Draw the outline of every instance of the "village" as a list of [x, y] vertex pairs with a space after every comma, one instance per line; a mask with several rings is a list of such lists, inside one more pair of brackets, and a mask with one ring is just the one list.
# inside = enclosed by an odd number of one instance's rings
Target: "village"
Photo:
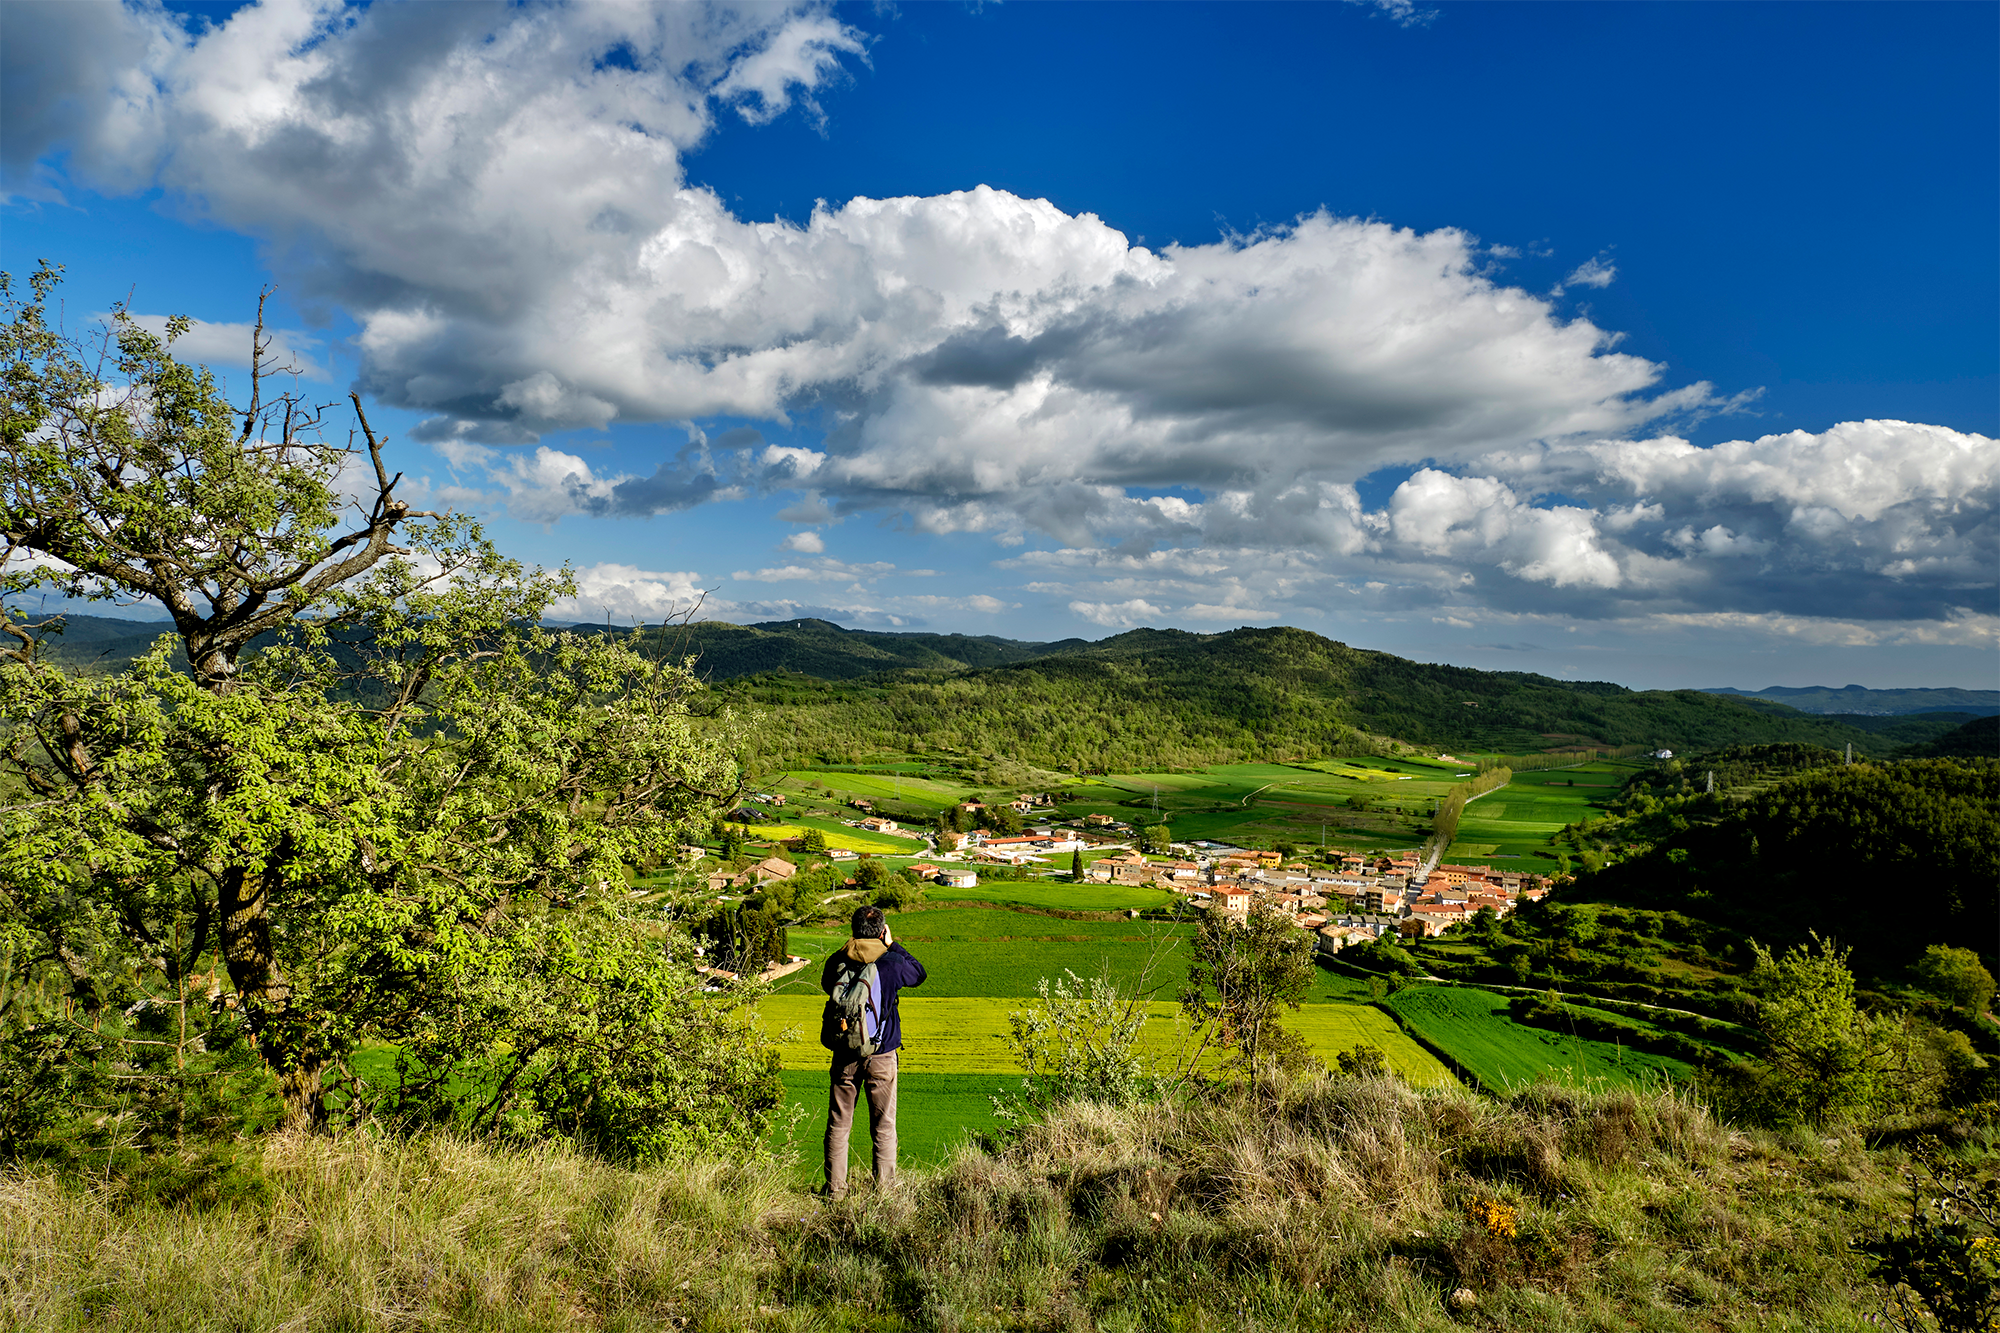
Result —
[[[1523, 902], [1539, 901], [1551, 887], [1547, 876], [1488, 865], [1428, 864], [1420, 848], [1326, 852], [1309, 859], [1279, 851], [1244, 848], [1211, 841], [1172, 842], [1149, 852], [1133, 844], [1161, 829], [1140, 829], [1102, 813], [1066, 820], [1048, 793], [1022, 793], [1002, 806], [1011, 819], [974, 800], [955, 807], [960, 820], [940, 820], [938, 828], [913, 827], [877, 813], [869, 799], [848, 800], [840, 821], [861, 831], [924, 839], [926, 855], [907, 864], [908, 872], [936, 890], [976, 888], [983, 868], [1075, 875], [1086, 882], [1164, 889], [1195, 908], [1216, 908], [1239, 921], [1263, 905], [1312, 935], [1322, 956], [1388, 936], [1411, 940], [1437, 936], [1485, 911], [1504, 918]], [[716, 896], [753, 892], [799, 873], [799, 864], [775, 854], [739, 870], [719, 870], [706, 877], [707, 889]], [[788, 798], [779, 793], [758, 793], [745, 798], [760, 805], [783, 806]], [[837, 847], [821, 854], [833, 862], [858, 861], [862, 854]], [[956, 831], [942, 825], [957, 821], [991, 823], [996, 826]]]

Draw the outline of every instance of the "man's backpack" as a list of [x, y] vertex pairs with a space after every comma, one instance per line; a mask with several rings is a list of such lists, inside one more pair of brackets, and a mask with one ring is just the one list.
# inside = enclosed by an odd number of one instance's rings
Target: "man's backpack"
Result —
[[878, 1052], [881, 1036], [881, 1016], [878, 1010], [880, 987], [874, 962], [859, 966], [843, 961], [824, 1011], [821, 1043], [836, 1053], [866, 1059]]

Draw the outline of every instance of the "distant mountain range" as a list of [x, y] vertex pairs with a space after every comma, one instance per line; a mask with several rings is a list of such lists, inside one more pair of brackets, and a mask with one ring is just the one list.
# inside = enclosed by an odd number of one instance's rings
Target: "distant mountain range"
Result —
[[[1419, 663], [1287, 627], [1208, 634], [1142, 629], [1099, 640], [1019, 641], [994, 636], [851, 630], [821, 619], [799, 619], [746, 625], [712, 622], [642, 631], [655, 650], [694, 659], [696, 672], [750, 703], [790, 706], [797, 745], [829, 751], [902, 742], [954, 750], [1007, 749], [1052, 766], [1074, 766], [1111, 749], [1133, 763], [1156, 745], [1195, 764], [1222, 756], [1323, 752], [1360, 733], [1434, 745], [1530, 750], [1567, 742], [1693, 747], [1792, 739], [1882, 755], [1936, 742], [1973, 718], [2000, 714], [2000, 691], [1827, 689], [1634, 691], [1615, 684]], [[119, 671], [172, 627], [168, 622], [73, 614], [48, 649], [49, 658], [89, 670]], [[1990, 747], [1981, 732], [1973, 752]]]
[[849, 631], [822, 620], [646, 631], [665, 653], [690, 656], [725, 695], [765, 720], [756, 746], [767, 765], [858, 761], [865, 755], [899, 751], [1007, 758], [1053, 770], [1120, 771], [1368, 751], [1387, 737], [1423, 745], [1524, 752], [1570, 744], [1663, 746], [1681, 751], [1753, 742], [1803, 742], [1885, 757], [1934, 741], [1973, 719], [1968, 712], [1919, 716], [1813, 715], [1781, 703], [1695, 691], [1634, 691], [1619, 685], [1420, 663], [1284, 627], [1204, 634], [1142, 628], [1095, 642], [1027, 643], [997, 638]]
[[[808, 618], [743, 625], [711, 621], [659, 632], [664, 641], [699, 659], [697, 671], [713, 680], [726, 680], [773, 671], [793, 672], [828, 680], [846, 680], [889, 670], [948, 670], [1005, 666], [1050, 656], [1088, 651], [1095, 645], [1078, 637], [1054, 642], [1017, 641], [993, 636], [851, 630], [825, 620]], [[578, 630], [601, 628], [579, 625]]]
[[[124, 670], [132, 660], [148, 651], [159, 636], [175, 632], [171, 620], [144, 620], [64, 613], [62, 633], [44, 639], [42, 658], [69, 666], [113, 672]], [[30, 612], [16, 612], [27, 624], [47, 617]]]
[[1757, 692], [1725, 687], [1702, 691], [1706, 693], [1776, 702], [1810, 713], [1868, 715], [1878, 716], [1952, 712], [1984, 716], [2000, 715], [2000, 690], [1945, 688], [1925, 688], [1878, 690], [1851, 684], [1840, 687], [1768, 687]]

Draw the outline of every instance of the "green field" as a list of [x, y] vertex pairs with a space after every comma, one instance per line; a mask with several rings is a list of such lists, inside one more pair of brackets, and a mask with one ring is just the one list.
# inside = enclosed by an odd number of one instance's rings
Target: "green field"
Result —
[[1140, 886], [1056, 881], [1019, 881], [993, 880], [970, 889], [933, 887], [928, 894], [937, 901], [987, 902], [1066, 911], [1113, 912], [1150, 909], [1172, 901], [1175, 895], [1167, 891]]
[[1643, 1084], [1669, 1077], [1683, 1080], [1693, 1072], [1683, 1062], [1662, 1056], [1642, 1053], [1610, 1043], [1577, 1038], [1515, 1023], [1506, 1015], [1506, 998], [1474, 988], [1418, 985], [1399, 992], [1382, 1002], [1428, 1042], [1449, 1055], [1490, 1090], [1501, 1091], [1546, 1078], [1607, 1085]]
[[[1019, 1075], [913, 1073], [899, 1070], [897, 1119], [899, 1167], [933, 1165], [943, 1160], [951, 1148], [976, 1132], [994, 1128], [993, 1095], [1019, 1090]], [[798, 1178], [810, 1182], [821, 1178], [829, 1076], [823, 1061], [811, 1069], [787, 1070], [783, 1073], [787, 1101], [778, 1113], [779, 1130], [773, 1141], [779, 1152], [794, 1154]], [[850, 1174], [863, 1177], [872, 1170], [872, 1153], [865, 1101], [857, 1106], [850, 1148]]]
[[[1030, 997], [941, 998], [907, 990], [898, 998], [905, 1045], [899, 1067], [909, 1075], [1017, 1074], [1007, 1016], [1030, 1005]], [[1381, 1047], [1398, 1073], [1413, 1083], [1442, 1084], [1452, 1080], [1441, 1064], [1378, 1009], [1355, 1004], [1309, 1004], [1282, 1016], [1282, 1024], [1299, 1032], [1323, 1057], [1365, 1042]], [[794, 1070], [824, 1069], [829, 1055], [818, 1042], [823, 996], [779, 993], [759, 1001], [758, 1020], [779, 1042], [784, 1067]], [[1174, 1003], [1155, 1000], [1148, 1005], [1149, 1021], [1140, 1034], [1141, 1055], [1170, 1068], [1181, 1051], [1192, 1049]]]
[[829, 847], [892, 856], [914, 856], [923, 854], [926, 845], [922, 841], [850, 827], [832, 819], [805, 818], [791, 820], [781, 824], [763, 824], [749, 826], [751, 837], [758, 840], [780, 842], [803, 837], [808, 828], [817, 829], [823, 834]]
[[1642, 764], [1604, 761], [1567, 769], [1519, 774], [1503, 789], [1479, 797], [1466, 805], [1450, 855], [1458, 859], [1486, 856], [1527, 856], [1548, 847], [1553, 836], [1568, 824], [1598, 815]]
[[[1178, 838], [1263, 843], [1286, 841], [1305, 846], [1359, 843], [1371, 847], [1402, 847], [1419, 843], [1434, 801], [1444, 796], [1469, 768], [1426, 761], [1372, 758], [1365, 760], [1331, 760], [1300, 764], [1234, 764], [1214, 766], [1197, 773], [1117, 773], [1063, 790], [1059, 800], [1067, 815], [1105, 814], [1150, 823], [1155, 804]], [[1347, 803], [1358, 795], [1374, 808], [1355, 811]]]
[[[1090, 977], [1109, 964], [1114, 976], [1127, 985], [1134, 985], [1156, 940], [1160, 956], [1151, 984], [1178, 987], [1186, 972], [1178, 945], [1186, 929], [1139, 921], [1076, 921], [1001, 908], [944, 908], [890, 914], [891, 931], [932, 975], [925, 992], [933, 996], [1024, 996], [1032, 993], [1040, 976], [1061, 976], [1065, 968]], [[790, 951], [819, 962], [847, 940], [847, 931], [800, 928], [789, 931]], [[809, 968], [780, 982], [777, 991], [818, 993], [818, 970]]]
[[1060, 976], [1065, 969], [1089, 978], [1107, 967], [1123, 986], [1137, 985], [1149, 954], [1157, 953], [1150, 984], [1172, 988], [1182, 984], [1186, 965], [1181, 943], [1186, 931], [1140, 921], [1075, 921], [1001, 909], [947, 908], [891, 916], [895, 937], [925, 964], [932, 977], [926, 988], [931, 996], [1026, 996], [1042, 976]]
[[961, 784], [911, 776], [897, 777], [880, 774], [863, 774], [818, 769], [788, 771], [779, 785], [786, 792], [801, 791], [887, 800], [934, 811], [942, 810], [966, 800], [967, 788]]

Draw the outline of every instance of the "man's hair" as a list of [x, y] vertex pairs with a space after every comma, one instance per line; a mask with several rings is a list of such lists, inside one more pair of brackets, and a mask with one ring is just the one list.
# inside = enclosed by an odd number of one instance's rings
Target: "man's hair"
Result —
[[852, 916], [851, 931], [854, 937], [860, 939], [879, 939], [884, 936], [886, 928], [884, 914], [880, 908], [872, 905], [857, 908]]

